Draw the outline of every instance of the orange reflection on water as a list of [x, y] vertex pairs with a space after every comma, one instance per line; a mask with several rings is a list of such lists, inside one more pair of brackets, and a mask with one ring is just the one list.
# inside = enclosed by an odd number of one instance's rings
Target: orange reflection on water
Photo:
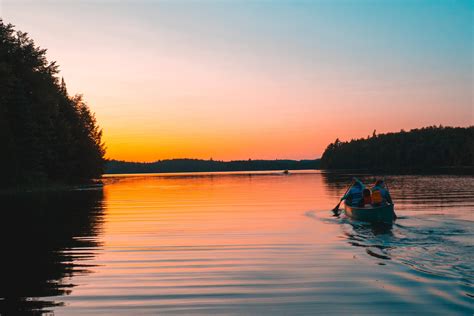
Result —
[[[320, 176], [312, 176], [306, 173], [296, 174], [288, 176], [276, 173], [259, 175], [253, 174], [236, 173], [208, 175], [188, 174], [184, 175], [128, 176], [106, 179], [107, 183], [105, 187], [106, 219], [104, 228], [107, 246], [119, 246], [134, 245], [134, 238], [140, 239], [140, 245], [143, 246], [143, 238], [147, 239], [146, 245], [157, 245], [157, 237], [160, 245], [207, 245], [212, 241], [224, 244], [238, 244], [244, 241], [255, 243], [282, 242], [289, 239], [284, 233], [309, 229], [313, 236], [315, 223], [310, 221], [305, 223], [300, 219], [306, 212], [314, 210], [317, 205], [334, 205], [334, 199], [327, 193]], [[329, 229], [326, 224], [322, 231]]]
[[[337, 274], [338, 264], [331, 260], [314, 260], [334, 253], [334, 245], [340, 232], [338, 225], [328, 225], [316, 217], [328, 218], [329, 205], [334, 204], [334, 198], [326, 189], [323, 177], [317, 172], [296, 172], [286, 176], [280, 172], [235, 173], [109, 176], [104, 179], [104, 218], [102, 240], [105, 251], [98, 253], [95, 262], [93, 280], [75, 289], [75, 295], [82, 297], [106, 295], [120, 298], [123, 293], [130, 295], [150, 296], [160, 304], [193, 304], [193, 295], [203, 296], [205, 302], [227, 302], [216, 298], [229, 291], [238, 295], [261, 295], [268, 286], [288, 288], [292, 292], [307, 291], [306, 279], [309, 270], [323, 282], [333, 282], [331, 275]], [[346, 254], [340, 253], [340, 259], [346, 258]], [[165, 299], [167, 295], [173, 296], [170, 300]], [[147, 304], [137, 300], [135, 304]]]
[[[286, 175], [279, 172], [261, 173], [240, 173], [149, 175], [134, 175], [105, 178], [105, 216], [103, 240], [105, 248], [118, 250], [105, 252], [99, 259], [110, 266], [110, 262], [125, 262], [110, 269], [104, 269], [104, 273], [126, 273], [135, 268], [147, 274], [164, 268], [167, 273], [218, 270], [234, 269], [233, 264], [245, 260], [249, 261], [241, 269], [250, 268], [267, 260], [269, 256], [281, 261], [293, 260], [291, 255], [282, 260], [278, 254], [285, 245], [305, 247], [312, 244], [323, 244], [333, 242], [338, 233], [336, 225], [325, 225], [311, 217], [323, 212], [326, 217], [330, 205], [334, 204], [334, 197], [327, 192], [321, 175], [316, 172], [302, 172]], [[202, 263], [219, 257], [219, 265], [197, 265], [196, 256]], [[150, 266], [148, 262], [166, 257], [169, 261]], [[295, 251], [295, 259], [304, 253]]]

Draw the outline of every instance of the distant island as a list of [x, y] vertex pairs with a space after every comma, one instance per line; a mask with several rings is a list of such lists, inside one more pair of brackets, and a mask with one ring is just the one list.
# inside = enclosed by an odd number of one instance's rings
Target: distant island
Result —
[[168, 160], [161, 160], [149, 163], [143, 162], [130, 162], [114, 160], [107, 161], [105, 167], [105, 173], [114, 174], [139, 173], [159, 173], [182, 172], [208, 172], [231, 171], [253, 171], [276, 170], [302, 170], [319, 169], [320, 159], [308, 160], [250, 160], [223, 161], [211, 160], [189, 159], [170, 159]]
[[365, 138], [342, 141], [338, 139], [327, 147], [321, 158], [321, 169], [357, 169], [380, 170], [423, 170], [441, 168], [461, 168], [472, 169], [474, 165], [474, 126], [466, 127], [454, 127], [432, 126], [419, 129], [413, 129], [409, 131], [401, 131], [396, 133], [376, 134], [375, 130], [372, 135]]

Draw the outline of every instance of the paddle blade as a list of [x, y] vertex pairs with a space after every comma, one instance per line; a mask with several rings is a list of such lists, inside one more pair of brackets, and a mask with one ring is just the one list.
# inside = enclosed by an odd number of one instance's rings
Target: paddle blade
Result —
[[332, 211], [336, 217], [337, 216], [341, 213], [340, 212], [339, 207], [341, 203], [339, 202], [337, 205]]

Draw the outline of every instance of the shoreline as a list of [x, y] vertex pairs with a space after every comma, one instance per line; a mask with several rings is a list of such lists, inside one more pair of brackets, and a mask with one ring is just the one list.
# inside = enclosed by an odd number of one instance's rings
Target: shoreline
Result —
[[367, 174], [380, 176], [409, 175], [463, 175], [467, 176], [474, 175], [474, 167], [468, 166], [464, 167], [446, 167], [415, 169], [387, 169], [383, 170], [377, 169], [317, 169], [311, 168], [305, 169], [273, 169], [251, 170], [196, 170], [168, 171], [158, 172], [154, 171], [146, 172], [126, 172], [122, 173], [116, 172], [103, 173], [101, 178], [92, 180], [88, 183], [70, 184], [53, 183], [22, 187], [8, 188], [4, 188], [0, 189], [0, 195], [26, 194], [82, 190], [98, 189], [103, 187], [102, 179], [105, 178], [124, 175], [150, 175], [155, 174], [163, 176], [177, 174], [183, 175], [188, 174], [256, 174], [260, 173], [283, 174], [285, 170], [289, 171], [290, 176], [292, 172], [305, 171], [318, 171], [323, 173], [344, 174]]
[[101, 180], [97, 179], [89, 183], [79, 184], [57, 184], [59, 183], [51, 184], [44, 184], [36, 186], [21, 187], [5, 189], [5, 188], [0, 189], [0, 196], [10, 195], [25, 194], [43, 193], [58, 192], [63, 192], [79, 190], [86, 190], [102, 188], [103, 184]]
[[428, 175], [432, 174], [463, 175], [474, 175], [474, 166], [467, 166], [463, 167], [441, 167], [417, 169], [410, 168], [404, 169], [368, 169], [364, 168], [356, 169], [317, 169], [313, 168], [301, 169], [270, 169], [238, 170], [191, 170], [169, 171], [154, 171], [154, 170], [139, 172], [108, 172], [103, 174], [102, 176], [124, 175], [145, 174], [153, 174], [202, 173], [227, 173], [250, 172], [283, 172], [284, 170], [293, 171], [315, 171], [335, 173], [368, 173], [373, 174], [396, 175]]

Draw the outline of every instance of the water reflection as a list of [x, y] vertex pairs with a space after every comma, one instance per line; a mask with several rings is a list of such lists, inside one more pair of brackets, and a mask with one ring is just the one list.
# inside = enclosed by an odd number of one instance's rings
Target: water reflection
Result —
[[0, 315], [35, 314], [47, 311], [51, 308], [62, 303], [47, 298], [71, 293], [74, 285], [71, 281], [72, 276], [87, 273], [89, 267], [88, 260], [94, 256], [94, 249], [99, 246], [96, 237], [101, 229], [103, 193], [101, 189], [65, 192], [28, 194], [2, 197], [2, 211], [0, 215], [0, 235], [2, 242], [2, 248], [0, 276]]
[[[474, 201], [474, 181], [468, 177], [387, 176], [399, 218], [391, 227], [356, 222], [344, 217], [333, 218], [331, 211], [353, 175], [312, 172], [292, 172], [288, 175], [276, 174], [201, 174], [113, 176], [104, 178], [104, 200], [101, 192], [71, 192], [72, 196], [40, 196], [29, 202], [19, 198], [4, 203], [9, 209], [1, 214], [1, 228], [12, 228], [2, 235], [2, 242], [14, 245], [2, 253], [3, 264], [0, 289], [1, 310], [17, 314], [22, 311], [51, 310], [58, 314], [74, 315], [95, 314], [123, 315], [180, 313], [185, 314], [306, 314], [384, 314], [388, 309], [398, 313], [468, 314], [472, 311], [474, 274], [472, 208]], [[368, 183], [374, 178], [370, 175], [356, 175]]]

